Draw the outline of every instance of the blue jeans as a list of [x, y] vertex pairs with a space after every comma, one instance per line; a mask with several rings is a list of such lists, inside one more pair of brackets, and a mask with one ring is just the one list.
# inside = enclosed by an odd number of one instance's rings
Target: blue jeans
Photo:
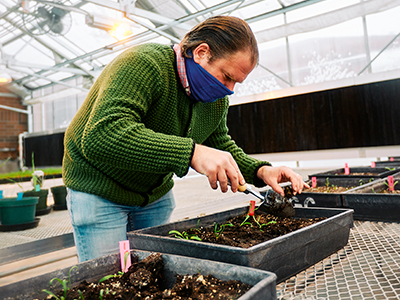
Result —
[[159, 199], [145, 207], [120, 205], [95, 195], [68, 189], [67, 200], [67, 205], [73, 227], [75, 244], [80, 262], [119, 252], [119, 241], [127, 240], [127, 231], [160, 225], [164, 224], [168, 222], [175, 206], [175, 200], [171, 190], [165, 195]]

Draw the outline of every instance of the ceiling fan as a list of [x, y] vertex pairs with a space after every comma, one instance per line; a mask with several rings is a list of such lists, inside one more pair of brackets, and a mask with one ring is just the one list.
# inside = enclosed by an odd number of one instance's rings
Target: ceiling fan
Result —
[[67, 9], [61, 8], [66, 4], [59, 2], [55, 2], [56, 6], [47, 3], [50, 2], [42, 3], [33, 1], [29, 1], [30, 3], [34, 2], [35, 4], [27, 10], [23, 9], [22, 15], [24, 23], [24, 27], [29, 30], [31, 34], [37, 35], [50, 34], [56, 36], [64, 35], [70, 30], [72, 23], [72, 19], [70, 13]]

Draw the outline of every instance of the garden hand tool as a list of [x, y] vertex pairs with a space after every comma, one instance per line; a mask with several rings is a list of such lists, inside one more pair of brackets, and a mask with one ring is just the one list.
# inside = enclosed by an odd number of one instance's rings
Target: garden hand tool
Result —
[[266, 192], [264, 196], [257, 192], [251, 189], [250, 185], [244, 184], [246, 185], [239, 185], [238, 190], [246, 194], [251, 194], [263, 201], [259, 204], [258, 208], [262, 211], [276, 216], [285, 217], [293, 217], [295, 214], [295, 210], [292, 202], [297, 200], [298, 201], [296, 197], [294, 197], [292, 187], [288, 186], [283, 187], [285, 194], [284, 198], [278, 193], [271, 189]]

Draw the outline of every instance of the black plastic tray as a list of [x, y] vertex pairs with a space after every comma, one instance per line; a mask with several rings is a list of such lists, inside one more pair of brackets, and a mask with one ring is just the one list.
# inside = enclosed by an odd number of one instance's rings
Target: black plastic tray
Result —
[[[361, 186], [352, 190], [347, 193], [343, 194], [343, 203], [344, 207], [351, 207], [354, 211], [354, 219], [360, 220], [381, 221], [389, 221], [400, 222], [400, 194], [385, 194], [378, 192], [388, 187], [385, 185], [386, 179], [382, 179], [363, 186]], [[398, 172], [393, 176], [395, 181], [400, 181], [400, 174]], [[400, 190], [400, 183], [395, 185], [396, 190]]]
[[41, 218], [35, 218], [33, 222], [18, 224], [6, 225], [0, 224], [0, 231], [4, 232], [15, 231], [20, 231], [37, 227], [39, 223], [40, 219]]
[[390, 167], [388, 168], [396, 167], [400, 167], [400, 160], [394, 160], [392, 161], [388, 160], [386, 161], [376, 161], [375, 164], [376, 167]]
[[[302, 193], [295, 196], [299, 201], [295, 203], [298, 203], [305, 207], [315, 207], [338, 208], [344, 208], [343, 201], [343, 194], [350, 192], [354, 188], [358, 187], [353, 184], [351, 180], [342, 179], [339, 184], [335, 184], [340, 187], [351, 188], [345, 192], [339, 193], [329, 193], [307, 192], [303, 191]], [[317, 178], [317, 186], [324, 186], [325, 184], [322, 179], [318, 180]], [[312, 181], [306, 181], [311, 187]]]
[[[366, 184], [374, 180], [381, 179], [400, 171], [400, 169], [393, 170], [389, 170], [384, 167], [378, 167], [374, 168], [368, 167], [351, 167], [350, 170], [350, 175], [344, 175], [344, 168], [331, 170], [326, 172], [319, 173], [308, 175], [310, 181], [314, 177], [316, 177], [318, 185], [326, 183], [326, 178], [328, 178], [330, 184], [338, 185], [349, 184], [357, 186], [361, 184]], [[352, 175], [351, 173], [364, 173], [366, 172], [372, 173], [375, 175]]]
[[353, 223], [352, 210], [325, 208], [295, 208], [297, 217], [302, 218], [329, 217], [327, 219], [312, 225], [274, 239], [267, 241], [246, 249], [241, 248], [195, 241], [182, 240], [166, 236], [170, 230], [182, 231], [192, 227], [196, 227], [199, 219], [199, 226], [212, 226], [214, 222], [221, 223], [226, 221], [230, 218], [248, 212], [248, 206], [202, 217], [129, 232], [128, 236], [132, 249], [136, 249], [181, 255], [229, 263], [271, 271], [276, 274], [280, 282], [307, 268], [347, 245], [350, 228]]
[[[254, 286], [248, 292], [241, 296], [238, 300], [263, 300], [276, 299], [276, 275], [270, 272], [235, 265], [173, 255], [163, 254], [164, 266], [164, 277], [166, 280], [165, 286], [170, 288], [175, 280], [175, 274], [181, 274], [183, 275], [200, 273], [204, 275], [210, 274], [222, 280], [238, 280]], [[1, 287], [1, 298], [6, 300], [17, 299], [25, 300], [39, 298], [44, 298], [48, 295], [41, 289], [48, 289], [53, 291], [53, 286], [49, 286], [49, 281], [54, 278], [67, 279], [70, 267], [56, 271]], [[89, 282], [98, 280], [104, 276], [117, 273], [120, 269], [120, 263], [119, 254], [113, 254], [78, 264], [78, 270], [71, 273], [71, 282], [72, 286], [78, 285], [81, 281], [86, 280]], [[139, 256], [139, 261], [146, 257], [151, 253], [142, 251], [134, 251], [133, 254]], [[53, 285], [57, 288], [62, 289], [61, 285]]]

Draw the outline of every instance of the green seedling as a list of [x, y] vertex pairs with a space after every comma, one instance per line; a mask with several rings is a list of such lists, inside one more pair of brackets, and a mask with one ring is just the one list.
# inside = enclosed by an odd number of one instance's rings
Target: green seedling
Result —
[[329, 177], [326, 178], [326, 184], [325, 182], [326, 187], [329, 187]]
[[119, 272], [116, 274], [107, 275], [103, 277], [99, 280], [99, 284], [100, 283], [107, 280], [111, 278], [115, 278], [120, 277], [118, 278], [123, 277], [121, 276], [125, 273], [121, 271], [117, 271]]
[[[399, 181], [395, 181], [393, 184], [393, 187], [395, 187], [398, 182]], [[389, 183], [386, 181], [384, 182], [387, 187], [389, 188]]]
[[12, 157], [8, 157], [0, 166], [0, 168], [8, 162], [11, 158]]
[[41, 291], [43, 291], [47, 293], [54, 298], [58, 300], [65, 300], [67, 295], [67, 291], [71, 288], [71, 273], [74, 268], [78, 269], [78, 267], [77, 266], [73, 266], [69, 271], [69, 273], [68, 280], [64, 279], [65, 280], [62, 280], [58, 278], [54, 278], [50, 280], [50, 284], [51, 286], [54, 281], [58, 281], [63, 287], [64, 295], [59, 298], [52, 292], [48, 290], [45, 289]]
[[249, 222], [246, 221], [251, 217], [249, 216], [251, 215], [247, 214], [244, 220], [240, 225], [240, 227], [244, 225], [253, 225]]
[[259, 221], [261, 217], [261, 215], [258, 219], [257, 221], [254, 217], [253, 215], [254, 220], [258, 226], [261, 232], [262, 230], [263, 232], [262, 228], [263, 226], [267, 226], [271, 224], [275, 224], [278, 222], [274, 221], [269, 221], [269, 222], [264, 224], [260, 224]]
[[228, 223], [220, 225], [220, 229], [218, 229], [218, 224], [216, 223], [214, 223], [214, 234], [216, 239], [218, 239], [222, 234], [226, 226], [228, 226], [233, 227], [234, 225], [230, 223]]
[[393, 171], [397, 169], [395, 167], [391, 168], [389, 167], [385, 167], [385, 169], [389, 171]]
[[[99, 292], [99, 299], [102, 300], [103, 300], [104, 290], [105, 289], [101, 289]], [[108, 295], [110, 292], [109, 288], [106, 288], [105, 293], [105, 295]], [[114, 295], [117, 293], [115, 292], [110, 293], [113, 295]]]
[[10, 178], [7, 178], [7, 180], [15, 184], [23, 191], [24, 191], [24, 190], [21, 184], [18, 182]]
[[[107, 280], [111, 278], [122, 277], [122, 275], [125, 273], [122, 271], [118, 271], [118, 273], [116, 274], [107, 275], [103, 277], [99, 280], [99, 284], [100, 283]], [[124, 266], [126, 266], [128, 258], [128, 257], [130, 254], [129, 250], [128, 252], [127, 250], [124, 255]]]
[[169, 231], [169, 234], [174, 234], [174, 237], [181, 239], [190, 240], [195, 240], [199, 241], [203, 240], [200, 238], [195, 234], [189, 234], [185, 231], [180, 232], [176, 230], [173, 230]]

